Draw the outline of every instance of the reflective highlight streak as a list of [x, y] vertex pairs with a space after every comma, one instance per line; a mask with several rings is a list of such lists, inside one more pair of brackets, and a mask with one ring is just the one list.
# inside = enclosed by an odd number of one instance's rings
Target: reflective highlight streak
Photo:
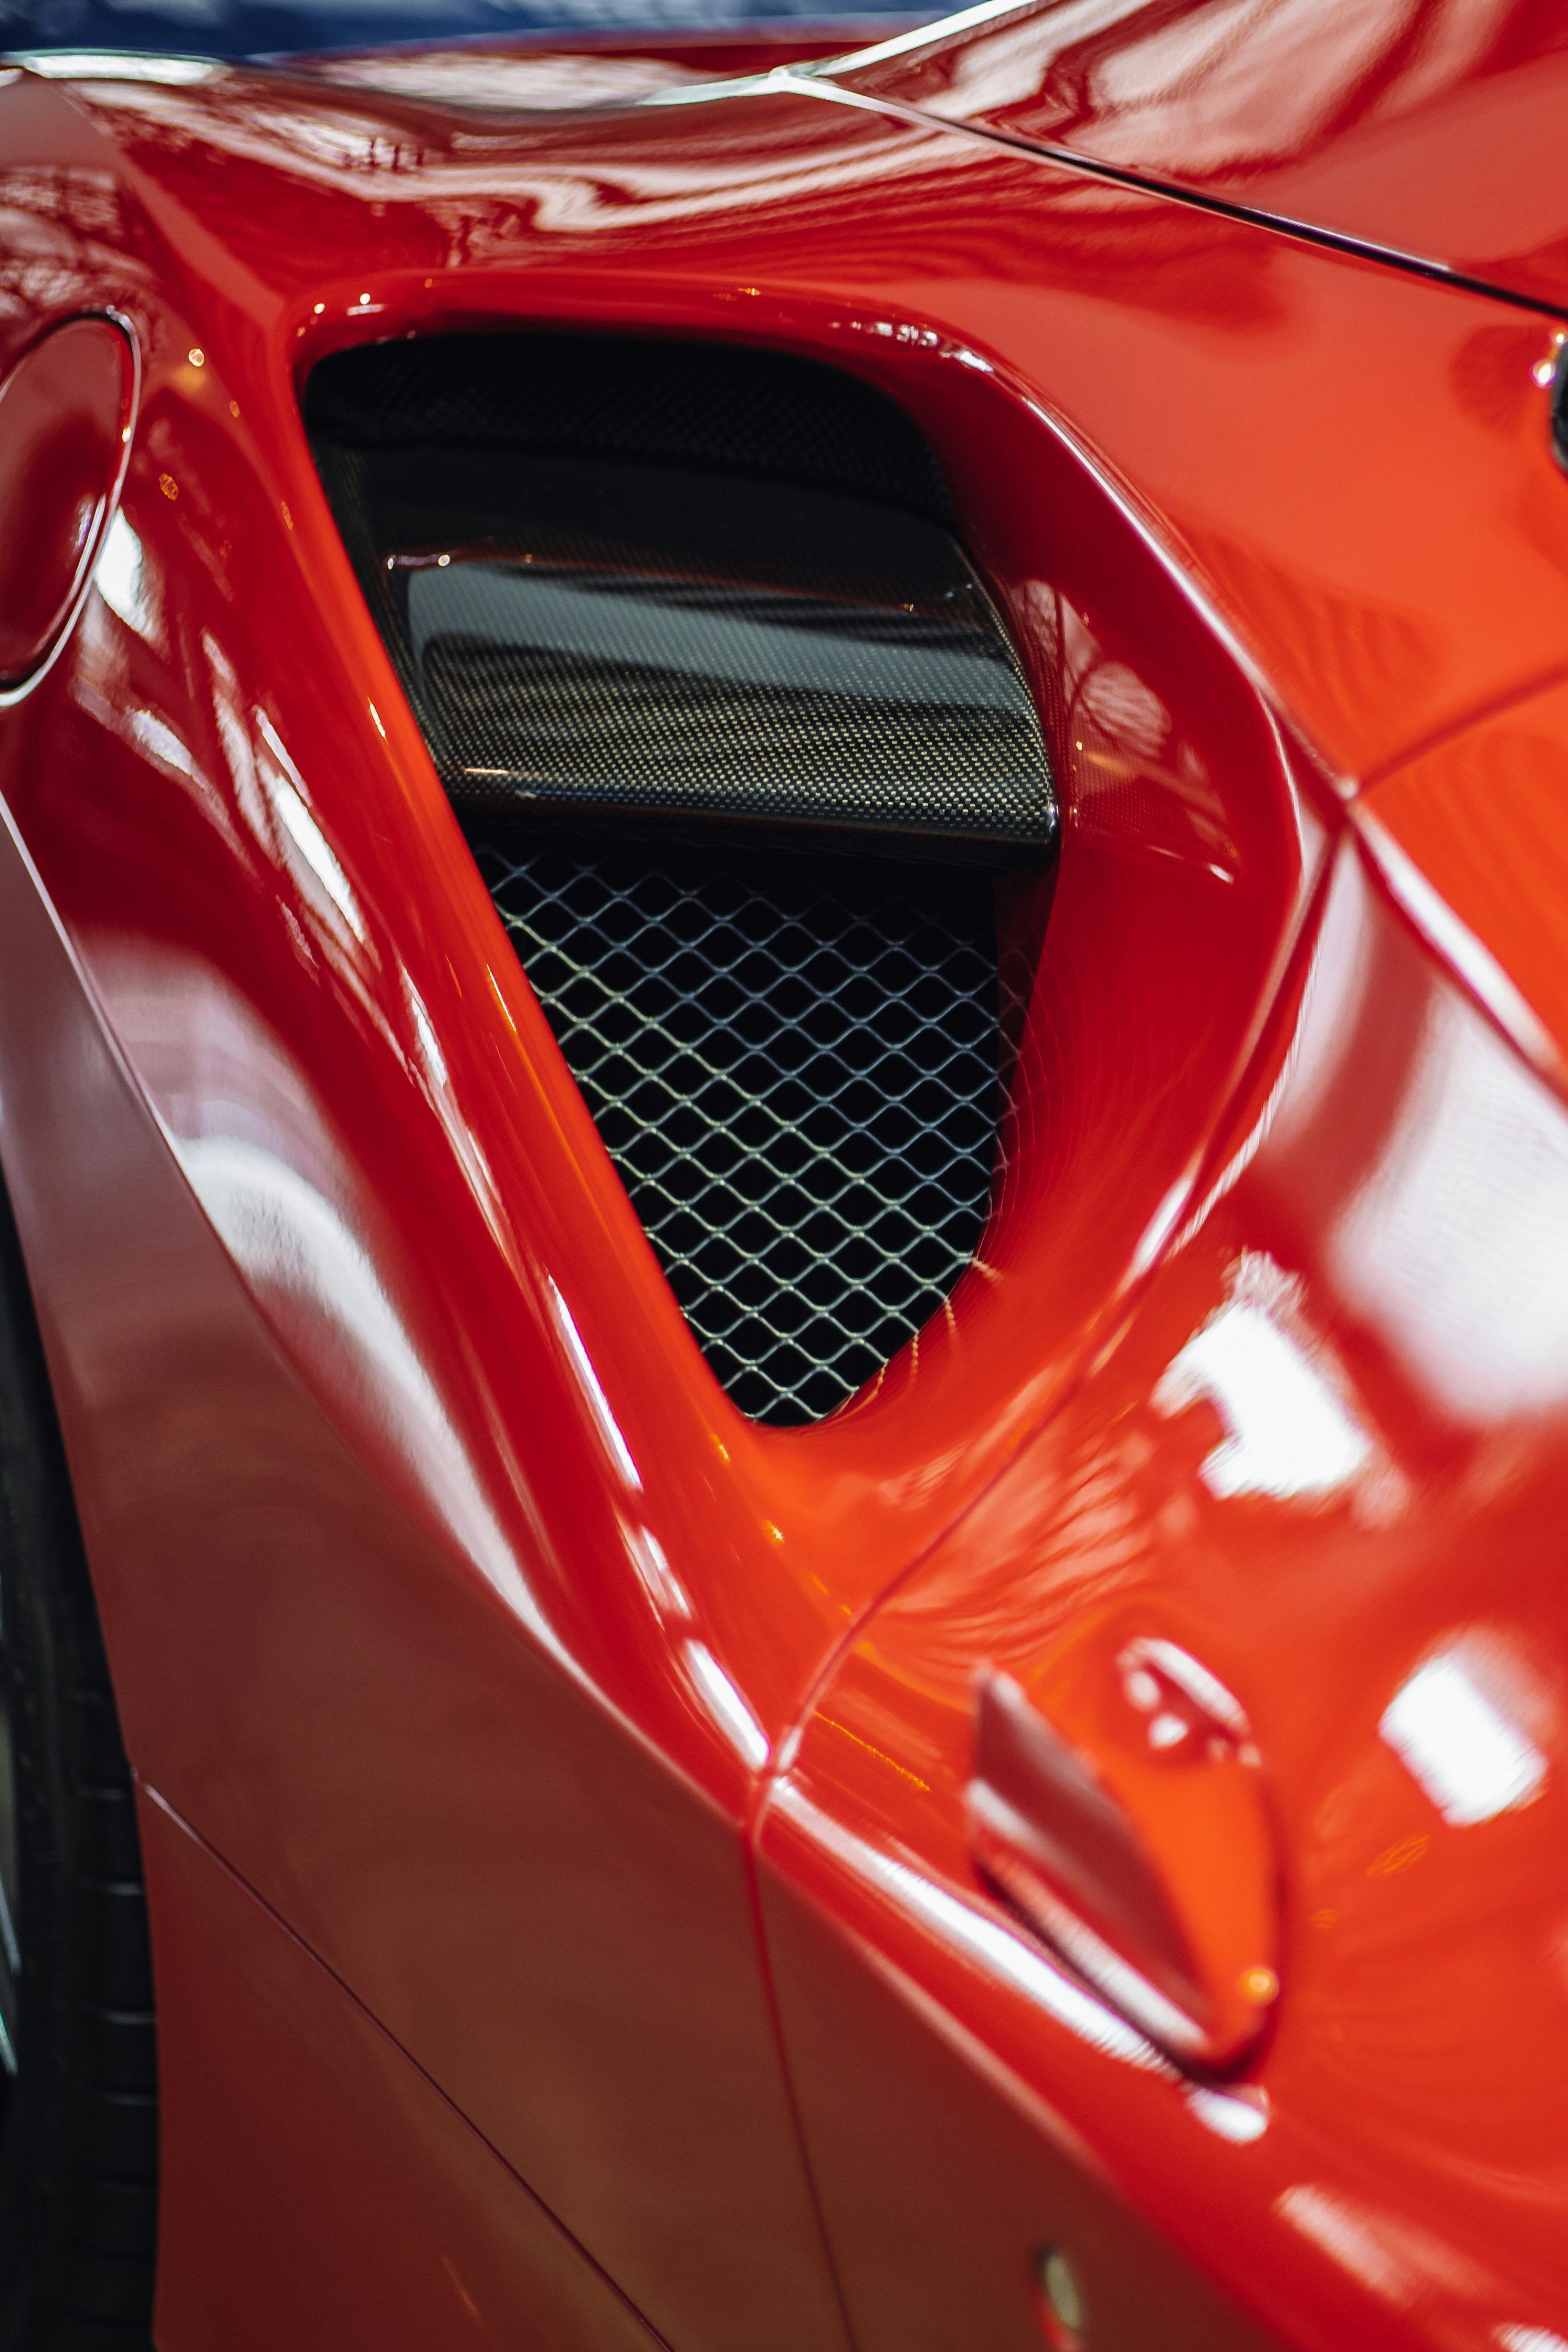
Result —
[[712, 1717], [753, 1770], [761, 1770], [768, 1762], [771, 1750], [766, 1735], [743, 1696], [705, 1644], [690, 1639], [684, 1644], [687, 1665]]
[[1410, 2301], [1416, 2284], [1403, 2262], [1381, 2242], [1374, 2223], [1343, 2197], [1312, 2183], [1287, 2188], [1276, 2201], [1276, 2211], [1339, 2265], [1385, 2301], [1401, 2305]]
[[50, 79], [146, 82], [175, 87], [193, 85], [221, 78], [229, 69], [220, 61], [202, 58], [143, 56], [111, 50], [71, 52], [45, 50], [14, 53], [27, 71]]
[[852, 1872], [904, 1911], [915, 1916], [929, 1934], [981, 1972], [1024, 1997], [1091, 2047], [1140, 2069], [1168, 2074], [1168, 2064], [1141, 2033], [1051, 1965], [1023, 1939], [918, 1871], [882, 1853], [832, 1820], [787, 1780], [776, 1786], [773, 1802]]
[[1346, 1486], [1372, 1461], [1372, 1444], [1305, 1353], [1254, 1301], [1239, 1299], [1223, 1308], [1174, 1359], [1155, 1393], [1156, 1406], [1170, 1414], [1206, 1396], [1216, 1405], [1230, 1433], [1202, 1463], [1200, 1475], [1217, 1497], [1256, 1493], [1281, 1497], [1327, 1496]]
[[156, 627], [152, 605], [148, 593], [141, 543], [122, 513], [117, 509], [110, 523], [94, 572], [95, 583], [102, 599], [124, 624], [151, 644], [156, 641]]
[[1450, 1652], [1429, 1660], [1405, 1685], [1381, 1717], [1380, 1731], [1445, 1820], [1457, 1826], [1476, 1824], [1530, 1802], [1540, 1791], [1546, 1775], [1546, 1760], [1531, 1740], [1505, 1717], [1478, 1685], [1458, 1654]]
[[1213, 2133], [1233, 2145], [1250, 2145], [1263, 2137], [1269, 2126], [1269, 2113], [1263, 2100], [1237, 2096], [1205, 2086], [1194, 2086], [1186, 2093], [1186, 2104], [1190, 2111]]
[[1355, 811], [1357, 827], [1389, 887], [1411, 919], [1457, 971], [1493, 1018], [1531, 1063], [1552, 1074], [1559, 1073], [1562, 1061], [1550, 1033], [1494, 956], [1458, 918], [1383, 825], [1364, 810]]
[[265, 774], [264, 781], [277, 816], [330, 902], [335, 906], [356, 940], [362, 944], [366, 936], [364, 919], [342, 867], [304, 803], [297, 771], [275, 729], [263, 712], [256, 712], [258, 729], [284, 773]]
[[814, 68], [798, 66], [778, 69], [780, 79], [786, 75], [857, 69], [919, 50], [1011, 15], [1019, 14], [1027, 0], [977, 0], [977, 5], [902, 33], [845, 57], [819, 61]]
[[553, 1655], [561, 1646], [529, 1590], [513, 1548], [494, 1512], [464, 1443], [371, 1257], [331, 1201], [271, 1151], [234, 1137], [172, 1137], [183, 1169], [201, 1205], [296, 1360], [340, 1392], [347, 1391], [396, 1446], [446, 1529], [504, 1601]]
[[642, 1480], [570, 1311], [554, 1281], [547, 1278], [547, 1292], [553, 1318], [604, 1446], [629, 1486], [641, 1491]]

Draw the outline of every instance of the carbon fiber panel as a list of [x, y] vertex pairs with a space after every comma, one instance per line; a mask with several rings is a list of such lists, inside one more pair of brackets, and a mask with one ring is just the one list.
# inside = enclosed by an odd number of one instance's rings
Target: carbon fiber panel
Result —
[[347, 467], [361, 520], [358, 563], [370, 602], [449, 791], [457, 803], [525, 802], [813, 824], [1040, 852], [1055, 830], [1055, 800], [1034, 706], [990, 603], [950, 534], [923, 519], [831, 492], [638, 467], [511, 454], [422, 458], [363, 452]]

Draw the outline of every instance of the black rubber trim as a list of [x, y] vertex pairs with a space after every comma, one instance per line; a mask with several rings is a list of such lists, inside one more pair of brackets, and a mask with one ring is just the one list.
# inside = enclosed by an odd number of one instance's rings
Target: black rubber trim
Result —
[[131, 1785], [29, 1288], [9, 1205], [0, 1189], [0, 1665], [9, 1698], [16, 1768], [22, 1969], [18, 2041], [19, 2069], [0, 2117], [0, 2352], [149, 2352], [157, 2233], [158, 2135], [157, 2054], [146, 1903]]

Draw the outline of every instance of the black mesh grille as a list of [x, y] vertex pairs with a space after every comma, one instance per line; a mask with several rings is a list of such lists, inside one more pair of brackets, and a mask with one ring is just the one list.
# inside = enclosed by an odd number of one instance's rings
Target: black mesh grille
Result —
[[501, 830], [473, 835], [481, 868], [551, 1025], [676, 1296], [713, 1368], [743, 1412], [778, 1424], [824, 1415], [867, 1381], [938, 1307], [976, 1248], [987, 1215], [997, 1118], [997, 961], [990, 877], [833, 857], [810, 864], [771, 853], [518, 838]]
[[942, 473], [922, 435], [892, 402], [857, 379], [809, 360], [750, 348], [591, 335], [490, 334], [431, 337], [364, 346], [331, 356], [314, 368], [307, 387], [306, 417], [313, 442], [364, 451], [512, 450], [636, 461], [856, 493], [951, 526], [952, 511]]

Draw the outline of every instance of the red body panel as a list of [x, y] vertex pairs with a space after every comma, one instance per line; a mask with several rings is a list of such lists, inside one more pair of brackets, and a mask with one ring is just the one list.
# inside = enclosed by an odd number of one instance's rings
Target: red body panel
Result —
[[[1501, 2330], [1564, 2325], [1561, 2100], [1553, 2051], [1561, 2032], [1563, 1643], [1559, 1559], [1564, 1500], [1563, 1270], [1549, 1244], [1568, 1205], [1568, 1115], [1476, 1011], [1448, 988], [1346, 848], [1298, 1003], [1258, 1082], [1265, 1125], [1233, 1134], [1212, 1202], [1082, 1390], [883, 1610], [822, 1694], [763, 1839], [780, 1891], [779, 1976], [788, 2028], [823, 2063], [800, 2087], [819, 2166], [833, 2168], [846, 2107], [897, 2145], [903, 2085], [854, 2071], [847, 2021], [865, 2000], [865, 1949], [888, 1954], [915, 2014], [933, 2003], [989, 2059], [998, 2089], [1089, 2144], [1123, 2191], [1217, 2272], [1245, 2271], [1248, 2301], [1288, 2340], [1331, 2346], [1505, 2340]], [[987, 1664], [1026, 1676], [1071, 1623], [1113, 1603], [1181, 1634], [1252, 1717], [1285, 1859], [1281, 1995], [1271, 2045], [1239, 2081], [1202, 2093], [1056, 1969], [977, 1888], [963, 1833], [976, 1672]], [[1403, 1754], [1390, 1705], [1434, 1659], [1458, 1659], [1520, 1728], [1533, 1759], [1512, 1783], [1467, 1802], [1422, 1748]], [[885, 2285], [885, 2238], [838, 2248], [858, 2343], [910, 2340]], [[967, 2224], [947, 2219], [938, 2172], [926, 2208], [905, 2185], [901, 2226], [953, 2243], [947, 2275], [963, 2278]], [[1044, 2242], [1073, 2228], [1042, 2182], [1036, 2231]], [[800, 1900], [841, 1923], [836, 1951], [798, 1921]], [[1026, 2280], [1014, 2273], [1012, 2336], [1027, 2342]], [[1103, 2340], [1137, 2344], [1141, 2317]]]
[[1412, 916], [1438, 938], [1492, 1013], [1528, 1055], [1560, 1087], [1568, 1051], [1568, 1003], [1565, 999], [1561, 779], [1568, 743], [1568, 701], [1555, 686], [1461, 730], [1368, 793], [1358, 814]]
[[[158, 1907], [154, 1926], [161, 2013], [162, 2172], [174, 2219], [162, 2248], [158, 2341], [169, 2352], [329, 2342], [347, 2352], [406, 2352], [507, 2341], [550, 2352], [649, 2352], [658, 2340], [407, 2057], [239, 1882], [159, 1805], [143, 1805], [141, 1834]], [[246, 2121], [223, 2134], [221, 2161], [215, 2163], [214, 2113]]]
[[[217, 2195], [193, 2152], [284, 2128], [283, 2068], [204, 2061], [203, 1976], [235, 1975], [261, 2022], [354, 2084], [333, 2179], [397, 2106], [397, 2161], [488, 2215], [519, 2198], [564, 2342], [622, 2325], [556, 2222], [675, 2346], [842, 2346], [1029, 2341], [1031, 2242], [1068, 2242], [1101, 2314], [1092, 2340], [1460, 2344], [1568, 2322], [1557, 2082], [1568, 2045], [1556, 1961], [1563, 1629], [1552, 1564], [1568, 1360], [1560, 1348], [1554, 763], [1568, 650], [1568, 493], [1550, 454], [1551, 320], [832, 92], [777, 84], [587, 120], [522, 124], [256, 73], [0, 89], [5, 358], [84, 309], [124, 315], [143, 368], [129, 474], [94, 591], [53, 669], [0, 723], [0, 1151], [35, 1285], [132, 1759], [146, 1787], [161, 2000], [180, 2000], [160, 2322], [167, 2352], [205, 2352], [218, 2268], [256, 2262], [275, 2208]], [[763, 1431], [729, 1407], [685, 1327], [472, 864], [356, 588], [305, 446], [297, 391], [314, 357], [346, 341], [455, 325], [562, 322], [762, 341], [837, 362], [892, 392], [929, 436], [1041, 703], [1067, 815], [1059, 877], [1003, 892], [1003, 941], [1028, 992], [993, 1223], [947, 1311], [846, 1412], [809, 1431]], [[1252, 1718], [1286, 1858], [1279, 2018], [1245, 2084], [1200, 2095], [983, 1895], [962, 1841], [975, 1673], [1031, 1664], [1075, 1612], [1116, 1598], [1175, 1622]], [[1428, 1654], [1475, 1646], [1546, 1769], [1539, 1802], [1453, 1827], [1377, 1727]], [[1339, 1481], [1228, 1486], [1212, 1457], [1270, 1442], [1228, 1421], [1195, 1339], [1246, 1308], [1249, 1342], [1310, 1387]], [[1512, 793], [1478, 856], [1469, 766], [1525, 738]], [[757, 1938], [756, 1843], [778, 2000]]]
[[1568, 84], [1568, 38], [1554, 0], [1421, 0], [1417, 5], [1374, 7], [1348, 0], [1133, 0], [1091, 11], [1065, 0], [1045, 0], [953, 37], [903, 36], [845, 62], [843, 85], [1020, 142], [1400, 257], [1561, 309], [1568, 302], [1568, 175], [1560, 136]]
[[[344, 1421], [334, 1428], [244, 1286], [142, 1098], [12, 843], [1, 844], [7, 968], [0, 1065], [11, 1196], [28, 1233], [45, 1335], [120, 1694], [128, 1747], [145, 1780], [220, 1845], [221, 1852], [397, 2037], [507, 2161], [674, 2337], [694, 2342], [835, 2341], [836, 2313], [796, 2156], [753, 1937], [751, 1900], [735, 1831], [689, 1768], [701, 1759], [700, 1726], [674, 1770], [551, 1630], [535, 1592], [490, 1532], [483, 1492], [353, 1238], [309, 1192], [294, 1219], [287, 1170], [273, 1177], [273, 1264], [311, 1284], [309, 1247], [318, 1219], [335, 1254], [315, 1289], [278, 1286], [267, 1301]], [[275, 1065], [244, 1034], [225, 1054], [225, 1001], [162, 997], [165, 1053], [193, 1012], [218, 1101]], [[165, 2200], [163, 2231], [175, 2249], [202, 2233], [178, 2200], [202, 2175], [175, 2173]], [[562, 1508], [587, 1503], [594, 1468], [558, 1439]], [[225, 2108], [215, 2088], [201, 2128], [219, 2137], [265, 2128]], [[549, 1551], [525, 1533], [515, 1539], [548, 1595]], [[275, 1079], [278, 1115], [298, 1118], [301, 1098]], [[159, 964], [139, 965], [155, 1017]]]

